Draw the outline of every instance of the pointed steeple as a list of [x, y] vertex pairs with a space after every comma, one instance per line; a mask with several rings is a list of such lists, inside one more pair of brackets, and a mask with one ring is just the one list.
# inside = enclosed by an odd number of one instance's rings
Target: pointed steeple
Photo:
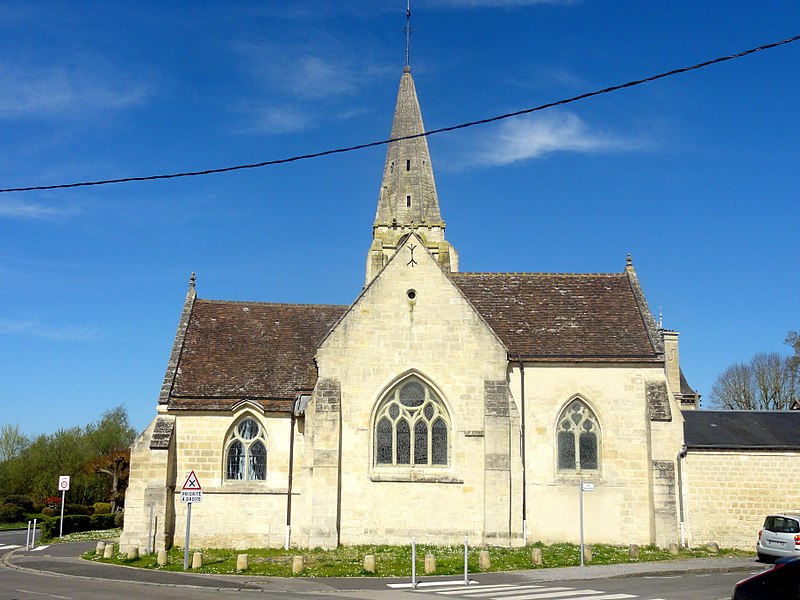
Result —
[[442, 219], [426, 137], [419, 103], [410, 67], [406, 66], [401, 77], [391, 133], [391, 141], [388, 148], [373, 230], [373, 241], [367, 263], [367, 283], [374, 278], [403, 239], [413, 230], [425, 241], [426, 245], [447, 271], [458, 271], [457, 253], [444, 238], [445, 224]]
[[[397, 140], [389, 143], [375, 221], [376, 226], [395, 223], [402, 225], [436, 224], [443, 226], [427, 141], [421, 134], [425, 132], [414, 82], [408, 65], [401, 78], [390, 139]], [[409, 136], [420, 136], [405, 139]]]

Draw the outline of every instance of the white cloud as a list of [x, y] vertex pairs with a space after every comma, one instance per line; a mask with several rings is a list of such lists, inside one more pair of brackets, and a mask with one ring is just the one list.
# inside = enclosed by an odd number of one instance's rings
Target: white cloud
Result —
[[46, 219], [51, 218], [56, 218], [71, 214], [76, 211], [71, 208], [56, 208], [10, 198], [0, 198], [0, 218]]
[[88, 68], [68, 68], [58, 67], [39, 68], [22, 65], [7, 65], [0, 66], [0, 118], [9, 119], [62, 115], [68, 113], [90, 114], [98, 110], [120, 109], [142, 103], [149, 94], [149, 88], [140, 82], [121, 80], [115, 77], [97, 75], [94, 68], [90, 74]]
[[101, 337], [97, 331], [81, 328], [56, 328], [31, 320], [13, 320], [0, 318], [0, 335], [17, 335], [41, 338], [56, 341], [91, 341], [101, 339]]
[[[253, 128], [257, 131], [263, 133], [290, 133], [300, 131], [305, 129], [310, 125], [312, 120], [307, 111], [302, 111], [290, 106], [268, 106], [257, 109], [253, 111], [255, 116]], [[252, 132], [252, 127], [247, 130]]]
[[502, 123], [495, 133], [486, 136], [479, 142], [475, 162], [488, 165], [504, 165], [524, 160], [532, 159], [553, 152], [567, 152], [590, 153], [627, 151], [642, 147], [643, 143], [631, 138], [625, 138], [593, 129], [576, 115], [568, 112], [534, 115], [510, 119]]

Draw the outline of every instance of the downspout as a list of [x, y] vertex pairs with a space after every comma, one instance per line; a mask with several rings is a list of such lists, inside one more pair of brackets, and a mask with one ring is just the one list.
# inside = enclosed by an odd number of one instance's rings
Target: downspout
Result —
[[295, 398], [292, 404], [290, 419], [290, 430], [289, 451], [288, 474], [287, 497], [286, 522], [285, 541], [284, 547], [287, 551], [290, 545], [291, 531], [292, 492], [293, 480], [293, 462], [295, 430], [295, 421], [296, 411], [299, 404], [299, 398]]
[[518, 353], [517, 360], [520, 368], [521, 422], [521, 452], [522, 474], [522, 516], [523, 538], [523, 544], [527, 544], [527, 489], [526, 466], [526, 455], [525, 451], [526, 445], [526, 435], [525, 420], [526, 416], [525, 405], [525, 377], [524, 366], [520, 355]]
[[679, 511], [680, 533], [680, 541], [681, 547], [686, 547], [685, 525], [685, 521], [683, 499], [682, 471], [681, 468], [682, 460], [686, 455], [688, 450], [685, 444], [683, 445], [677, 456], [677, 479], [678, 491]]

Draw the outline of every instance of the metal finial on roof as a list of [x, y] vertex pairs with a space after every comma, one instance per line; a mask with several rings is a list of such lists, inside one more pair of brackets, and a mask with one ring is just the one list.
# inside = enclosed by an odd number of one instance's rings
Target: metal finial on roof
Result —
[[196, 276], [194, 272], [192, 272], [190, 278], [190, 280], [189, 284], [190, 290], [194, 290], [195, 288], [196, 280]]
[[408, 72], [410, 69], [410, 42], [411, 28], [410, 23], [411, 15], [410, 4], [410, 0], [407, 0], [406, 23], [405, 29], [406, 39], [406, 62], [405, 67]]
[[659, 310], [658, 327], [659, 329], [663, 329], [663, 315], [662, 308], [660, 305]]
[[632, 258], [630, 253], [627, 254], [626, 265], [628, 267], [632, 267]]

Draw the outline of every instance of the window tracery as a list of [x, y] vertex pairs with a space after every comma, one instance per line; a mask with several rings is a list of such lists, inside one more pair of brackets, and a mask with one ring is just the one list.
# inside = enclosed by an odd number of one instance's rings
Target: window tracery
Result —
[[558, 469], [563, 471], [568, 470], [580, 471], [595, 470], [599, 469], [599, 427], [596, 417], [591, 409], [581, 400], [575, 398], [563, 411], [558, 421], [557, 434]]
[[444, 404], [430, 387], [417, 378], [410, 378], [400, 383], [384, 398], [375, 418], [374, 435], [374, 465], [379, 466], [448, 466], [449, 459], [450, 420]]
[[237, 423], [226, 440], [225, 463], [225, 480], [266, 480], [267, 466], [267, 452], [263, 428], [252, 417], [246, 417]]

